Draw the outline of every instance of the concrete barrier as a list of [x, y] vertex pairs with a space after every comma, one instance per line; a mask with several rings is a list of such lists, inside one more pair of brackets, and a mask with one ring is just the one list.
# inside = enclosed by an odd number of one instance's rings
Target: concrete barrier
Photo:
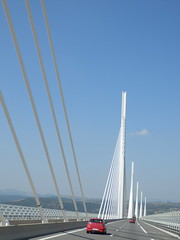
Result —
[[[72, 221], [68, 222], [58, 222], [44, 224], [40, 223], [31, 223], [24, 225], [16, 225], [12, 226], [0, 227], [0, 240], [27, 240], [30, 238], [36, 237], [48, 234], [52, 234], [54, 233], [67, 231], [80, 228], [86, 227], [87, 221]], [[106, 223], [117, 221], [119, 220], [117, 219], [113, 219], [109, 220], [106, 220]], [[15, 224], [19, 224], [21, 222], [12, 222]]]
[[85, 227], [87, 223], [87, 221], [78, 221], [80, 222], [75, 221], [77, 222], [72, 222], [54, 223], [40, 224], [22, 225], [14, 226], [0, 227], [0, 239], [3, 240], [25, 240], [29, 238], [36, 237], [44, 235], [49, 234], [71, 230]]

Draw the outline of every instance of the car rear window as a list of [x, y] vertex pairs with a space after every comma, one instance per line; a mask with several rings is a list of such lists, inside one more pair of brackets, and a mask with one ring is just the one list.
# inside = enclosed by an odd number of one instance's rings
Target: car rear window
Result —
[[101, 219], [91, 219], [90, 222], [97, 223], [103, 223], [103, 220]]

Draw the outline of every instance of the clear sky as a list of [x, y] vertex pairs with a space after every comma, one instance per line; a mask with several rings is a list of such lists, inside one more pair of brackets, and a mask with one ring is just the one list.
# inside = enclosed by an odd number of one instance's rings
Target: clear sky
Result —
[[[120, 126], [121, 96], [122, 91], [127, 91], [126, 165], [127, 169], [128, 192], [129, 192], [130, 172], [131, 161], [135, 161], [135, 181], [139, 180], [140, 188], [148, 199], [159, 199], [180, 201], [179, 183], [180, 179], [180, 74], [180, 0], [175, 0], [47, 0], [45, 1], [63, 89], [84, 190], [85, 196], [98, 198], [102, 197]], [[47, 163], [23, 78], [2, 5], [0, 3], [0, 87], [11, 115], [14, 126], [37, 190], [39, 194], [55, 193]], [[70, 194], [61, 154], [58, 143], [54, 125], [40, 68], [24, 1], [11, 1], [7, 1], [35, 101], [60, 189], [63, 195]], [[30, 3], [51, 91], [71, 175], [76, 195], [80, 195], [71, 152], [59, 93], [44, 22], [40, 1], [32, 0]], [[11, 188], [31, 192], [23, 167], [1, 106], [0, 108], [0, 189]]]

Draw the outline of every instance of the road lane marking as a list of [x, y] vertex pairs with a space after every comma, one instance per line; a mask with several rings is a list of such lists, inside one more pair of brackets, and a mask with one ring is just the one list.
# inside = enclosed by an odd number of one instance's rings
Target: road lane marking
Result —
[[126, 222], [119, 228], [122, 229], [126, 224], [127, 226], [127, 222]]
[[[38, 240], [46, 240], [61, 236], [67, 235], [73, 233], [80, 231], [82, 231], [86, 229], [87, 228], [82, 228], [80, 229], [71, 231], [63, 233], [58, 234], [51, 236], [42, 238], [38, 238]], [[115, 222], [110, 222], [112, 223], [107, 223], [109, 226], [109, 224], [113, 224]]]
[[[107, 225], [112, 224], [120, 221], [112, 221], [114, 222], [107, 223]], [[121, 227], [120, 225], [120, 229], [126, 225], [127, 223], [126, 221]], [[118, 231], [117, 229], [116, 231]]]
[[146, 230], [139, 224], [139, 222], [136, 223], [139, 225], [139, 226], [144, 232], [145, 233], [147, 234]]
[[84, 229], [80, 229], [67, 232], [58, 234], [51, 236], [43, 238], [39, 238], [38, 240], [45, 240], [52, 239], [53, 238], [62, 236], [77, 232], [82, 231], [87, 228], [82, 228]]
[[143, 221], [143, 223], [144, 223], [150, 226], [155, 228], [156, 229], [166, 233], [179, 239], [180, 239], [180, 237], [177, 235], [173, 233], [167, 231], [163, 229], [157, 227], [153, 225], [147, 223]]
[[139, 227], [147, 234], [146, 230], [141, 226]]
[[107, 225], [112, 224], [119, 222], [121, 221], [115, 221], [107, 223]]

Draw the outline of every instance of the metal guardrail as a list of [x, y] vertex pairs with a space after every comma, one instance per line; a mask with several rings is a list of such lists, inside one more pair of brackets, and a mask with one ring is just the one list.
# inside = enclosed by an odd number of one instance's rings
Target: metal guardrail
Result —
[[173, 212], [164, 213], [160, 214], [148, 215], [142, 218], [142, 220], [143, 220], [161, 228], [166, 230], [167, 231], [174, 233], [180, 236], [180, 211], [171, 211]]
[[[3, 216], [8, 220], [41, 220], [41, 219], [38, 208], [34, 207], [19, 206], [17, 205], [0, 204], [0, 209]], [[63, 215], [61, 210], [53, 209], [48, 209], [44, 208], [45, 217], [49, 220], [52, 219], [63, 219]], [[67, 218], [70, 219], [76, 219], [76, 212], [70, 211], [66, 211]], [[79, 212], [79, 215], [81, 219], [85, 219], [86, 217], [85, 213], [81, 212]], [[88, 213], [89, 218], [90, 217], [94, 217], [98, 215], [96, 214]]]

